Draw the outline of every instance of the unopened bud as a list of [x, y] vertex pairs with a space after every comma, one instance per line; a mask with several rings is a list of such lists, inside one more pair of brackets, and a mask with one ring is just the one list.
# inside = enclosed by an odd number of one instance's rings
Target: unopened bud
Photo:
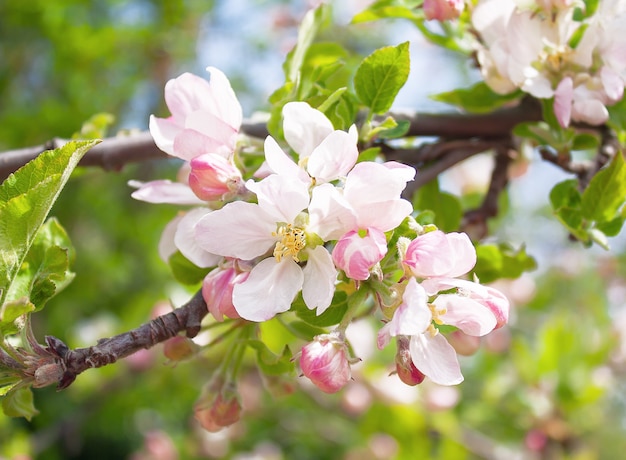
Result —
[[234, 285], [241, 283], [247, 279], [249, 272], [244, 272], [238, 273], [232, 265], [228, 267], [218, 267], [213, 270], [205, 277], [202, 287], [202, 294], [210, 312], [217, 321], [222, 321], [224, 316], [235, 319], [240, 317], [233, 304], [232, 297]]
[[396, 367], [396, 373], [402, 382], [410, 386], [414, 386], [422, 383], [426, 376], [418, 369], [417, 369], [412, 360], [409, 347], [409, 339], [405, 336], [397, 336], [397, 351], [395, 359]]
[[458, 18], [465, 8], [464, 0], [424, 0], [423, 5], [423, 9], [426, 19], [444, 21]]
[[181, 361], [194, 355], [198, 347], [193, 341], [186, 337], [180, 336], [176, 336], [164, 342], [163, 354], [171, 361], [176, 362]]
[[209, 153], [198, 156], [190, 161], [191, 171], [188, 182], [191, 189], [200, 199], [207, 201], [213, 201], [222, 200], [226, 195], [238, 193], [242, 189], [243, 185], [242, 177], [240, 172], [231, 161], [215, 153]]
[[332, 253], [332, 257], [335, 265], [343, 270], [349, 278], [356, 280], [367, 280], [370, 276], [370, 270], [387, 254], [387, 242], [383, 232], [375, 228], [368, 228], [357, 231], [351, 231], [347, 233], [337, 241]]
[[204, 429], [210, 432], [216, 432], [235, 423], [240, 419], [241, 409], [242, 409], [238, 393], [234, 385], [230, 384], [225, 385], [215, 392], [215, 385], [213, 381], [206, 387], [201, 397], [194, 407], [194, 416]]
[[448, 342], [452, 345], [456, 352], [460, 355], [466, 356], [470, 356], [476, 353], [480, 347], [481, 341], [480, 337], [474, 336], [469, 335], [460, 330], [456, 330], [447, 335]]
[[300, 360], [300, 364], [303, 374], [313, 382], [318, 388], [327, 393], [334, 393], [340, 390], [351, 378], [351, 370], [347, 347], [344, 340], [336, 333], [319, 335], [311, 342], [302, 348]]

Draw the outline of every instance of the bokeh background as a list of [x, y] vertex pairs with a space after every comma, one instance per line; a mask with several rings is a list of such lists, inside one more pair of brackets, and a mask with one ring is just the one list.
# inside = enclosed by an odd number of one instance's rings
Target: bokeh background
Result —
[[[409, 388], [389, 374], [394, 350], [375, 350], [375, 323], [356, 323], [347, 330], [362, 363], [354, 366], [354, 380], [338, 395], [324, 395], [302, 378], [267, 382], [252, 367], [240, 386], [245, 412], [241, 422], [219, 433], [206, 433], [193, 420], [192, 406], [220, 359], [219, 348], [191, 361], [168, 365], [159, 346], [111, 366], [86, 372], [68, 389], [57, 393], [54, 388], [35, 390], [35, 403], [40, 412], [31, 422], [0, 416], [0, 459], [109, 459], [164, 460], [204, 458], [261, 459], [617, 459], [626, 450], [626, 259], [623, 236], [611, 241], [612, 251], [585, 249], [572, 242], [550, 213], [546, 198], [552, 185], [566, 176], [528, 151], [517, 166], [504, 213], [490, 222], [491, 240], [525, 246], [538, 261], [538, 269], [517, 279], [497, 282], [513, 303], [511, 325], [486, 338], [477, 354], [461, 359], [466, 382], [452, 389], [427, 383]], [[92, 115], [106, 111], [115, 117], [110, 133], [147, 129], [148, 115], [166, 116], [162, 90], [166, 81], [186, 71], [203, 75], [205, 66], [217, 66], [228, 75], [248, 116], [267, 107], [267, 97], [283, 83], [282, 62], [296, 40], [298, 24], [312, 1], [234, 0], [0, 0], [0, 151], [40, 144], [56, 136], [71, 137]], [[54, 334], [72, 347], [89, 346], [102, 337], [126, 331], [186, 300], [190, 294], [174, 281], [168, 267], [158, 258], [156, 248], [163, 227], [178, 211], [173, 207], [132, 201], [127, 180], [175, 177], [177, 162], [162, 160], [129, 166], [119, 173], [79, 168], [52, 211], [68, 231], [77, 251], [74, 282], [33, 319], [38, 339]], [[350, 18], [370, 2], [350, 0], [335, 2], [334, 21], [319, 38], [338, 41], [357, 56], [365, 56], [378, 47], [411, 40], [412, 73], [398, 100], [408, 109], [431, 112], [451, 109], [428, 99], [429, 94], [471, 84], [480, 77], [465, 58], [430, 45], [410, 23], [396, 21], [349, 26]], [[468, 196], [484, 190], [490, 173], [489, 157], [474, 158], [441, 178], [442, 186], [459, 195]]]

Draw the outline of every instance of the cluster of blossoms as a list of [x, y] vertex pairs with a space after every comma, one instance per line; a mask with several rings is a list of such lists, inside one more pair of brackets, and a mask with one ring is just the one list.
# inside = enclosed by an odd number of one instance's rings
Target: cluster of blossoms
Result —
[[[351, 295], [365, 292], [360, 307], [367, 307], [385, 323], [378, 335], [378, 347], [383, 348], [396, 336], [398, 347], [396, 369], [403, 382], [413, 385], [428, 377], [438, 384], [453, 385], [463, 381], [456, 353], [439, 328], [445, 324], [472, 336], [482, 336], [507, 322], [509, 303], [499, 291], [462, 278], [475, 266], [476, 251], [466, 234], [446, 234], [431, 226], [422, 227], [412, 218], [413, 205], [400, 196], [407, 183], [415, 177], [414, 168], [395, 162], [358, 161], [358, 130], [352, 125], [348, 131], [336, 130], [324, 114], [303, 102], [289, 102], [283, 109], [283, 135], [297, 162], [269, 135], [264, 142], [264, 163], [257, 171], [241, 171], [237, 140], [242, 121], [241, 108], [226, 77], [218, 69], [210, 68], [210, 82], [187, 73], [167, 83], [164, 96], [172, 115], [167, 119], [151, 118], [150, 129], [157, 145], [166, 152], [185, 161], [179, 180], [135, 183], [134, 197], [145, 201], [173, 203], [192, 206], [167, 226], [160, 247], [161, 256], [166, 259], [177, 250], [199, 267], [210, 269], [201, 288], [210, 312], [218, 322], [227, 317], [240, 321], [263, 322], [291, 309], [300, 292], [305, 305], [319, 316], [333, 306], [333, 298], [339, 289]], [[351, 357], [344, 333], [354, 313], [350, 308], [334, 331], [319, 336], [301, 349], [300, 362], [301, 371], [325, 392], [336, 392], [351, 379]]]
[[472, 12], [472, 24], [479, 37], [476, 49], [479, 63], [486, 83], [497, 93], [504, 94], [519, 89], [535, 97], [545, 99], [554, 98], [554, 111], [560, 125], [567, 128], [572, 120], [597, 125], [606, 122], [609, 116], [607, 107], [621, 100], [626, 80], [626, 37], [622, 32], [626, 23], [626, 0], [604, 0], [599, 2], [595, 13], [583, 20], [578, 20], [577, 8], [585, 10], [585, 4], [580, 0], [480, 0]]

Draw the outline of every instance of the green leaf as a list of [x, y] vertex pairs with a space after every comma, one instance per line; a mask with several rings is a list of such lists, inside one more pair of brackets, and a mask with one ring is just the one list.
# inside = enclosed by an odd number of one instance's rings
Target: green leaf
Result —
[[513, 279], [518, 278], [523, 272], [535, 270], [537, 266], [535, 259], [527, 254], [524, 245], [517, 250], [507, 244], [485, 244], [476, 247], [477, 261], [474, 272], [482, 283], [488, 283], [501, 278], [508, 278]]
[[365, 10], [354, 16], [351, 23], [355, 24], [389, 18], [401, 18], [413, 20], [423, 19], [423, 15], [422, 10], [417, 8], [423, 3], [423, 0], [378, 0], [372, 4]]
[[29, 298], [36, 308], [35, 312], [41, 309], [47, 301], [61, 290], [74, 278], [74, 274], [68, 270], [73, 256], [73, 250], [68, 236], [56, 219], [48, 219], [40, 229], [10, 289], [7, 297], [8, 301], [24, 297]]
[[8, 177], [0, 187], [0, 304], [4, 303], [8, 292], [40, 228], [43, 224], [51, 208], [78, 162], [89, 149], [98, 143], [98, 141], [87, 141], [77, 142], [73, 141], [58, 149], [45, 152]]
[[199, 284], [210, 270], [206, 268], [199, 268], [185, 257], [180, 251], [177, 251], [169, 257], [168, 263], [176, 280], [183, 284], [191, 286]]
[[410, 67], [409, 43], [405, 42], [395, 47], [386, 47], [376, 50], [362, 61], [357, 70], [354, 79], [355, 90], [361, 102], [371, 109], [373, 113], [381, 114], [388, 111], [393, 103], [396, 96], [408, 78]]
[[575, 179], [570, 179], [559, 183], [554, 186], [550, 193], [550, 201], [555, 215], [561, 222], [575, 237], [584, 242], [589, 242], [589, 235], [585, 225], [581, 207], [582, 199], [577, 187], [579, 182]]
[[421, 212], [429, 210], [434, 213], [434, 221], [426, 221], [426, 223], [433, 223], [440, 229], [445, 232], [456, 231], [459, 227], [462, 216], [462, 208], [459, 199], [455, 196], [446, 192], [440, 191], [438, 181], [439, 180], [435, 179], [421, 187], [415, 195], [413, 200], [414, 208]]
[[330, 307], [320, 315], [317, 315], [316, 311], [308, 308], [303, 301], [301, 293], [300, 293], [292, 305], [298, 317], [307, 323], [318, 328], [329, 327], [339, 323], [343, 318], [347, 310], [347, 297], [346, 292], [336, 291], [334, 295]]
[[469, 88], [463, 88], [430, 96], [433, 100], [453, 105], [461, 108], [468, 112], [475, 113], [487, 113], [499, 108], [521, 97], [522, 93], [517, 91], [504, 95], [497, 94], [491, 90], [485, 82], [480, 82]]
[[288, 56], [284, 64], [284, 69], [287, 80], [293, 82], [297, 81], [300, 72], [307, 52], [313, 41], [324, 24], [330, 16], [330, 6], [322, 4], [321, 6], [308, 12], [303, 19], [299, 28], [297, 41], [295, 46]]
[[285, 346], [281, 355], [275, 355], [261, 340], [250, 340], [246, 343], [257, 352], [257, 363], [262, 372], [267, 375], [281, 375], [292, 372], [295, 367], [295, 365], [292, 360], [293, 356], [288, 346]]
[[38, 413], [34, 406], [32, 392], [29, 388], [24, 387], [11, 391], [2, 398], [2, 408], [5, 415], [12, 417], [23, 417], [30, 421], [32, 417]]
[[15, 321], [25, 314], [35, 310], [35, 306], [33, 304], [27, 297], [23, 297], [23, 298], [5, 302], [4, 304], [0, 306], [0, 338], [18, 333], [22, 328], [22, 324]]
[[626, 201], [626, 166], [622, 153], [617, 153], [613, 159], [609, 166], [599, 171], [592, 179], [582, 195], [582, 212], [584, 217], [601, 223], [605, 223], [613, 220], [616, 216]]

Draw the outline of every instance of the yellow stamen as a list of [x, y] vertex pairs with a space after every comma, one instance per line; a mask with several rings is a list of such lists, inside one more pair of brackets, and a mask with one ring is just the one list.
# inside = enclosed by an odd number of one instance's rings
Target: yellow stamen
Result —
[[276, 244], [273, 254], [277, 262], [281, 261], [282, 257], [291, 256], [295, 262], [299, 262], [298, 253], [306, 246], [306, 236], [304, 230], [291, 224], [283, 224], [278, 226], [277, 231], [272, 233], [271, 235], [282, 238]]
[[440, 325], [444, 324], [443, 320], [440, 318], [448, 311], [444, 308], [441, 308], [437, 309], [437, 307], [433, 304], [429, 304], [429, 308], [430, 308], [434, 323], [438, 325]]

